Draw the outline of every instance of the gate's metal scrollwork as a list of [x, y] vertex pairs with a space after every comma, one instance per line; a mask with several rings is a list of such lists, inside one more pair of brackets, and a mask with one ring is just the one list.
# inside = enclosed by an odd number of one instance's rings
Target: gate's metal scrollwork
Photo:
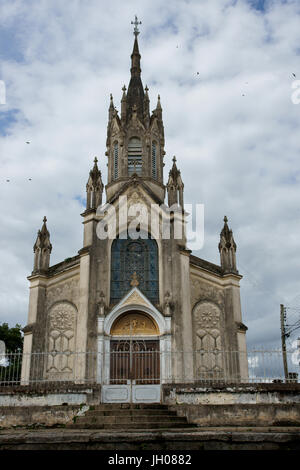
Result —
[[160, 361], [159, 340], [147, 340], [129, 339], [127, 340], [111, 340], [110, 345], [110, 384], [126, 384], [131, 383], [143, 385], [144, 384], [160, 384]]

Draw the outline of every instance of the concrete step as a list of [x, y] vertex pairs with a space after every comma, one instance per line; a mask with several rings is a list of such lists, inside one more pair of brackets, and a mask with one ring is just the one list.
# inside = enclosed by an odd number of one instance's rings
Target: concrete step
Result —
[[[145, 423], [139, 422], [132, 422], [126, 424], [125, 429], [137, 429], [141, 430], [162, 429], [189, 428], [196, 428], [188, 423], [180, 423], [160, 421], [160, 422]], [[68, 428], [87, 429], [103, 429], [107, 430], [110, 429], [114, 429], [121, 430], [125, 426], [118, 424], [98, 423], [77, 423], [67, 425]]]
[[195, 428], [195, 426], [188, 423], [186, 418], [177, 416], [176, 410], [169, 410], [168, 405], [156, 404], [101, 404], [93, 406], [83, 415], [76, 418], [74, 423], [67, 425], [68, 428], [82, 429], [133, 430], [175, 429], [180, 428]]
[[143, 404], [123, 403], [116, 403], [112, 404], [101, 404], [92, 406], [92, 410], [96, 411], [123, 410], [127, 409], [128, 410], [143, 410], [147, 409], [152, 410], [168, 410], [168, 406], [166, 405], [152, 403], [154, 404]]
[[150, 423], [157, 423], [162, 422], [172, 424], [185, 423], [187, 422], [186, 418], [170, 415], [172, 416], [158, 416], [154, 415], [152, 416], [148, 415], [130, 416], [109, 416], [85, 415], [87, 416], [77, 417], [75, 424], [80, 425], [85, 423], [98, 424], [118, 424], [126, 427], [128, 424], [135, 423], [139, 423], [141, 427], [145, 424]]
[[139, 416], [140, 414], [145, 415], [152, 415], [154, 414], [158, 416], [176, 416], [176, 411], [172, 411], [167, 409], [129, 409], [107, 410], [96, 410], [88, 410], [85, 414], [85, 416], [121, 416]]

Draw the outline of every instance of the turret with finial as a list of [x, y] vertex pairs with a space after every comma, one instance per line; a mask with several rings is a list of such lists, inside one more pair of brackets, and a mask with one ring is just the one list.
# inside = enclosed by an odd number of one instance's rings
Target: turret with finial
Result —
[[113, 98], [112, 94], [110, 94], [110, 98], [109, 115], [109, 122], [111, 121], [114, 115], [115, 111], [114, 103], [113, 102]]
[[169, 177], [167, 185], [168, 197], [168, 204], [170, 208], [174, 204], [179, 204], [184, 209], [183, 193], [184, 185], [181, 177], [181, 173], [178, 169], [176, 163], [176, 157], [174, 156], [172, 160], [173, 164], [171, 169], [169, 173]]
[[37, 238], [33, 248], [34, 254], [34, 263], [33, 274], [45, 273], [49, 267], [50, 261], [50, 255], [52, 250], [52, 246], [50, 242], [50, 234], [46, 226], [47, 219], [44, 215], [42, 228], [38, 232]]
[[123, 92], [121, 102], [121, 119], [123, 123], [126, 119], [126, 115], [127, 101], [126, 88], [125, 83], [122, 89]]
[[98, 161], [97, 156], [94, 159], [94, 165], [92, 170], [90, 171], [88, 181], [86, 187], [87, 194], [86, 207], [87, 210], [96, 210], [102, 203], [102, 196], [104, 187], [102, 182], [101, 173], [97, 165]]
[[234, 240], [232, 230], [229, 229], [228, 224], [228, 219], [226, 215], [224, 217], [224, 225], [222, 230], [220, 234], [220, 240], [218, 248], [220, 253], [221, 267], [223, 268], [225, 273], [233, 273], [237, 274], [238, 272], [236, 265], [236, 244]]

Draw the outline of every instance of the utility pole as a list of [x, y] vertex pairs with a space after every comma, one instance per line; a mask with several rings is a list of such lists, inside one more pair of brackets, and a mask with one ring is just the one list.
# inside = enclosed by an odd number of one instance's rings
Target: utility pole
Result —
[[288, 378], [288, 366], [287, 362], [286, 345], [286, 340], [285, 321], [285, 312], [286, 312], [285, 308], [283, 304], [281, 304], [280, 307], [280, 313], [281, 331], [282, 351], [283, 363], [285, 379], [287, 382]]

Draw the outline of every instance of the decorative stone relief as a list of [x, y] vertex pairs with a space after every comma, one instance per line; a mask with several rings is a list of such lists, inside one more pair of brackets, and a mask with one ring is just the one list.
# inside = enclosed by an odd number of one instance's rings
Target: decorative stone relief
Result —
[[172, 314], [172, 310], [174, 306], [174, 305], [172, 301], [172, 297], [170, 292], [168, 290], [165, 295], [164, 312], [166, 316], [170, 316]]
[[79, 278], [73, 279], [63, 282], [62, 282], [55, 286], [48, 288], [46, 294], [46, 302], [47, 310], [55, 302], [59, 300], [68, 300], [76, 305], [78, 300], [79, 292]]
[[158, 327], [153, 319], [142, 313], [129, 313], [118, 318], [114, 323], [111, 329], [111, 335], [123, 335], [127, 336], [136, 335], [158, 335], [159, 331]]
[[48, 320], [48, 351], [46, 369], [47, 378], [63, 380], [72, 378], [73, 375], [74, 361], [75, 342], [76, 320], [76, 310], [74, 306], [67, 302], [61, 302], [54, 305], [49, 313]]
[[98, 316], [103, 317], [105, 313], [105, 301], [104, 303], [105, 296], [103, 292], [104, 291], [101, 291], [100, 296], [100, 301], [98, 303]]
[[194, 308], [193, 313], [193, 322], [194, 342], [196, 353], [196, 367], [197, 379], [201, 379], [217, 377], [223, 372], [224, 368], [222, 353], [221, 335], [222, 327], [222, 318], [220, 308], [216, 305], [207, 301], [199, 302]]
[[191, 282], [192, 305], [201, 300], [206, 300], [211, 301], [219, 305], [220, 308], [223, 309], [224, 301], [224, 294], [223, 290], [215, 286], [213, 286], [193, 277], [192, 276]]
[[135, 291], [126, 299], [124, 303], [120, 304], [123, 306], [127, 305], [131, 305], [135, 304], [138, 305], [142, 305], [149, 306], [149, 303], [148, 303]]

